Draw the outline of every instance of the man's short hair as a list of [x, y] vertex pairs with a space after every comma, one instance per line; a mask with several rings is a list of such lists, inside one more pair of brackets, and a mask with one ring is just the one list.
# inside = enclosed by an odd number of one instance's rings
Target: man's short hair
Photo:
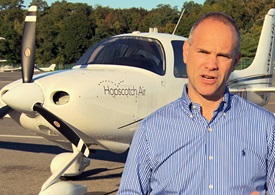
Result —
[[211, 12], [201, 16], [193, 25], [190, 31], [189, 38], [190, 39], [192, 43], [192, 35], [195, 30], [199, 24], [208, 19], [211, 19], [222, 22], [225, 24], [233, 27], [237, 34], [237, 45], [235, 51], [237, 54], [240, 50], [240, 32], [238, 27], [234, 19], [228, 15], [222, 12]]

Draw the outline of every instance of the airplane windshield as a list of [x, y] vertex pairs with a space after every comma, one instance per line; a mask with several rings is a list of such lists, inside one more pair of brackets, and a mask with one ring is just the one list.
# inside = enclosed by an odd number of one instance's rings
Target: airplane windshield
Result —
[[131, 36], [121, 36], [109, 38], [99, 43], [94, 46], [89, 50], [78, 60], [77, 64], [98, 64], [119, 65], [130, 66], [145, 69], [160, 75], [164, 75], [165, 71], [164, 58], [164, 54], [163, 49], [161, 45], [157, 40], [150, 38]]

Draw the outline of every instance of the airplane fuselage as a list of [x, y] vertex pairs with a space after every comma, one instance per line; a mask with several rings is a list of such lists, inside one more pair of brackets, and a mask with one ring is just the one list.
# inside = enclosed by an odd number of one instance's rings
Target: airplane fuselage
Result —
[[[187, 39], [179, 36], [159, 33], [146, 33], [134, 32], [130, 34], [115, 36], [105, 40], [94, 46], [83, 55], [71, 70], [57, 71], [36, 75], [27, 90], [25, 98], [14, 100], [16, 105], [9, 104], [14, 110], [9, 114], [12, 118], [25, 128], [59, 144], [67, 149], [71, 149], [71, 143], [40, 115], [33, 111], [33, 105], [39, 102], [45, 108], [59, 117], [75, 130], [87, 145], [97, 144], [110, 151], [121, 152], [127, 150], [140, 121], [154, 111], [180, 97], [184, 86], [187, 82], [186, 68], [182, 58], [182, 46]], [[234, 71], [228, 81], [228, 86], [234, 88], [237, 94], [260, 105], [267, 104], [270, 94], [245, 90], [254, 87], [270, 87], [270, 82], [266, 82], [266, 78], [270, 80], [271, 70], [259, 70], [260, 74], [247, 77], [247, 70]], [[3, 88], [0, 95], [4, 96], [6, 92], [11, 91], [15, 88], [19, 88], [23, 81], [19, 80]], [[267, 43], [274, 41], [274, 39], [267, 39]], [[1, 105], [5, 105], [1, 98]], [[14, 94], [20, 93], [15, 90]], [[270, 43], [270, 47], [275, 46]], [[34, 93], [38, 97], [33, 97]], [[27, 106], [22, 106], [27, 102]]]

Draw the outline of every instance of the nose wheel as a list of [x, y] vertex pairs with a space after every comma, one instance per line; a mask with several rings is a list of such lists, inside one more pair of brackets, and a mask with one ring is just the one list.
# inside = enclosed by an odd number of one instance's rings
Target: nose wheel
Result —
[[54, 158], [51, 164], [51, 168], [52, 174], [48, 179], [43, 185], [39, 194], [40, 195], [83, 195], [87, 193], [87, 187], [82, 185], [75, 184], [68, 182], [62, 181], [58, 181], [58, 179], [62, 176], [75, 176], [81, 174], [84, 170], [90, 163], [90, 161], [88, 158], [84, 157], [82, 152], [77, 149], [74, 145], [72, 145], [73, 149], [73, 153], [63, 153], [59, 155]]

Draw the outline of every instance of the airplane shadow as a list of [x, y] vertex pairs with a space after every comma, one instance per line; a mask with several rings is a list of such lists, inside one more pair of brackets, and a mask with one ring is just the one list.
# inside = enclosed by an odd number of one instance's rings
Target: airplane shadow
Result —
[[[18, 151], [39, 153], [52, 154], [56, 155], [65, 152], [69, 152], [64, 149], [54, 145], [47, 145], [28, 143], [8, 142], [4, 141], [0, 141], [0, 149], [14, 150]], [[89, 181], [106, 179], [119, 178], [121, 177], [124, 166], [121, 166], [113, 168], [100, 168], [92, 169], [84, 171], [81, 175], [73, 177], [61, 177], [60, 179], [64, 181], [74, 180], [79, 181]], [[114, 162], [125, 163], [128, 153], [128, 149], [126, 152], [119, 154], [104, 150], [97, 149], [95, 152], [91, 152], [89, 157], [91, 158], [91, 164], [93, 160], [101, 160], [105, 161]], [[95, 192], [88, 192], [87, 195], [105, 195], [116, 194], [118, 189], [110, 192], [99, 191]], [[102, 175], [101, 173], [114, 171], [118, 169], [118, 173], [111, 173]]]
[[[56, 155], [64, 152], [68, 152], [68, 151], [57, 146], [51, 145], [45, 145], [28, 143], [8, 142], [4, 141], [0, 141], [0, 148], [4, 149], [21, 151], [39, 153], [56, 154]], [[127, 157], [128, 151], [125, 152], [120, 154], [115, 153], [105, 150], [97, 149], [95, 153], [91, 151], [89, 158], [97, 160], [101, 160], [113, 162], [118, 162], [123, 163], [125, 162]]]
[[[74, 180], [78, 181], [95, 180], [109, 179], [116, 178], [120, 178], [122, 174], [122, 170], [124, 167], [123, 165], [122, 167], [112, 168], [114, 169], [103, 168], [93, 169], [85, 171], [80, 175], [79, 176], [69, 177], [61, 177], [61, 180], [66, 181], [70, 180], [74, 181]], [[103, 172], [111, 171], [114, 170], [121, 170], [121, 172], [119, 173], [113, 174], [109, 174], [102, 176], [94, 176], [96, 175]]]
[[38, 144], [24, 143], [12, 142], [0, 141], [0, 148], [5, 149], [21, 151], [39, 153], [57, 154], [67, 151], [59, 147], [50, 145], [44, 145]]
[[[102, 176], [94, 176], [102, 172], [105, 172], [114, 170], [118, 169], [122, 170], [124, 168], [122, 167], [118, 167], [113, 169], [101, 168], [89, 170], [84, 172], [79, 176], [68, 178], [59, 178], [62, 180], [72, 180], [81, 181], [85, 181], [89, 180], [89, 181], [106, 179], [119, 178], [121, 178], [122, 172], [114, 174], [109, 174]], [[105, 195], [116, 194], [118, 190], [117, 188], [116, 190], [109, 192], [98, 191], [94, 192], [88, 192], [87, 195]], [[118, 185], [117, 187], [119, 187]]]
[[115, 191], [107, 192], [89, 192], [85, 194], [87, 195], [107, 195], [114, 194], [119, 190], [113, 190]]

